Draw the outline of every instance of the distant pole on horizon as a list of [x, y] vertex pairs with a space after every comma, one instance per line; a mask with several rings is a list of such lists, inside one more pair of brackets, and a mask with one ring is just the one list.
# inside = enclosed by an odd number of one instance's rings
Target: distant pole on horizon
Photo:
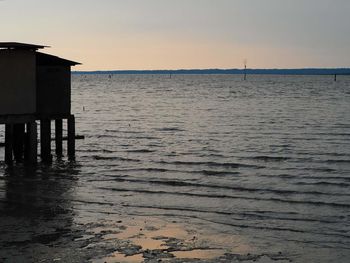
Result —
[[247, 71], [246, 73], [247, 69], [247, 59], [245, 59], [244, 62], [244, 80], [246, 80], [246, 79]]

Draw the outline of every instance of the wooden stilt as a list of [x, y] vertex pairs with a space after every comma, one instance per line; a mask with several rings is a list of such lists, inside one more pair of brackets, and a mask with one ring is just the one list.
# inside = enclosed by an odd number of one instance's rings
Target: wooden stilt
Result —
[[[14, 160], [19, 161], [24, 161], [30, 164], [37, 162], [38, 150], [38, 137], [37, 122], [33, 119], [28, 118], [24, 123], [11, 123], [5, 125], [5, 160], [6, 164], [12, 164]], [[68, 156], [70, 160], [75, 160], [75, 140], [84, 138], [75, 135], [75, 118], [73, 114], [67, 118], [67, 137], [63, 137], [63, 119], [55, 119], [55, 133], [56, 155], [61, 158], [63, 151], [63, 140], [67, 140], [68, 152]], [[40, 152], [42, 161], [50, 163], [52, 161], [51, 146], [51, 119], [40, 119]]]
[[56, 119], [55, 122], [55, 149], [57, 157], [62, 157], [63, 155], [62, 147], [63, 137], [63, 120], [61, 119]]
[[25, 124], [19, 123], [13, 125], [13, 140], [14, 138], [13, 147], [14, 157], [17, 162], [22, 162], [23, 160], [24, 155], [24, 151], [25, 131]]
[[51, 121], [48, 119], [42, 119], [40, 122], [40, 131], [41, 151], [41, 159], [45, 162], [50, 162], [52, 161], [51, 148]]
[[75, 119], [74, 115], [71, 115], [68, 119], [68, 155], [69, 159], [74, 160], [75, 158]]
[[33, 122], [27, 123], [26, 143], [25, 150], [25, 161], [32, 164], [37, 162], [37, 125], [35, 121]]
[[25, 130], [26, 130], [24, 134], [24, 161], [27, 162], [29, 158], [28, 156], [29, 156], [30, 145], [29, 143], [28, 126], [29, 126], [27, 122], [25, 125]]
[[13, 124], [6, 124], [5, 127], [5, 163], [9, 165], [11, 165], [13, 162]]

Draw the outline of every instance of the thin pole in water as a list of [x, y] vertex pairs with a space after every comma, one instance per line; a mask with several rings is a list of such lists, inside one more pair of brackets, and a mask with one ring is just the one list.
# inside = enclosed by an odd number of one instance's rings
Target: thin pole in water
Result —
[[335, 74], [334, 76], [334, 80], [336, 83], [337, 79], [337, 74]]
[[246, 73], [247, 69], [247, 61], [245, 58], [244, 63], [244, 80], [246, 80], [246, 79], [247, 71]]

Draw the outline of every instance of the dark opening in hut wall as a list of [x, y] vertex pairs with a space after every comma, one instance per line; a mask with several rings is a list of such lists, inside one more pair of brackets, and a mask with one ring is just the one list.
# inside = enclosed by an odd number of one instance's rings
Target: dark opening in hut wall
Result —
[[[58, 158], [63, 157], [63, 120], [67, 121], [67, 150], [69, 159], [74, 159], [75, 155], [75, 119], [71, 112], [71, 66], [75, 66], [79, 63], [39, 52], [38, 49], [42, 49], [46, 46], [9, 42], [0, 42], [0, 124], [5, 125], [5, 162], [10, 165], [14, 161], [19, 162], [36, 163], [38, 158], [38, 144], [40, 141], [40, 157], [43, 162], [51, 162], [52, 158], [51, 145], [52, 138], [51, 131], [51, 123], [54, 122], [55, 126], [55, 153]], [[40, 133], [38, 132], [38, 123], [40, 126]], [[38, 141], [38, 133], [41, 137]]]

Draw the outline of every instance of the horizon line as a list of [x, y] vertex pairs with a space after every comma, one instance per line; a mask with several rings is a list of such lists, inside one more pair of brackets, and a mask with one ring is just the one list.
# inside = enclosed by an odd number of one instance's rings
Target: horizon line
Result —
[[337, 74], [350, 75], [350, 67], [328, 68], [320, 68], [314, 67], [316, 68], [252, 68], [242, 69], [238, 68], [224, 69], [217, 68], [197, 69], [137, 69], [129, 69], [123, 70], [119, 69], [113, 70], [80, 70], [72, 71], [72, 73], [93, 74], [93, 73], [108, 74], [133, 74], [137, 73], [142, 74], [179, 74], [183, 73], [192, 74], [241, 74], [245, 73], [250, 74], [293, 74], [326, 75], [332, 75]]

